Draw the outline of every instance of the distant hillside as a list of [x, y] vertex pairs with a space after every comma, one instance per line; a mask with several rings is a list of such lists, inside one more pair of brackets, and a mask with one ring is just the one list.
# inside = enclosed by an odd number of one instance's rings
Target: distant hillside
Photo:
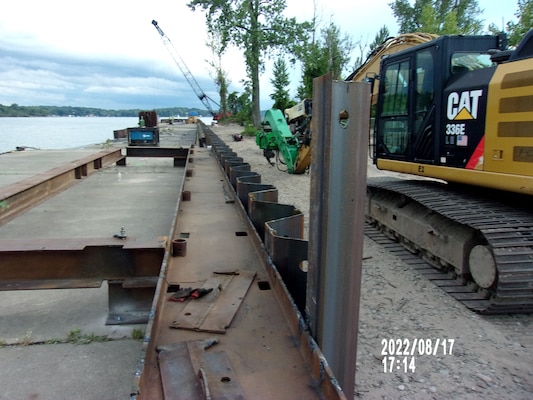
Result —
[[[15, 104], [8, 106], [0, 105], [0, 117], [40, 117], [63, 116], [77, 116], [116, 117], [137, 117], [140, 111], [153, 111], [151, 110], [141, 110], [137, 109], [121, 110], [108, 110], [96, 108], [64, 106], [22, 106]], [[200, 116], [210, 117], [211, 115], [207, 110], [195, 108], [176, 107], [172, 108], [163, 108], [155, 110], [159, 117], [180, 116], [186, 116], [193, 112]]]

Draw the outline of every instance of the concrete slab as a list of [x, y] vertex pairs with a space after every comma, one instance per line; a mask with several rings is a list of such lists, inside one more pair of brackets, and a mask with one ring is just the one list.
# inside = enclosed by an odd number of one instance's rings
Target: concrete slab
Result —
[[104, 400], [129, 399], [132, 375], [140, 353], [142, 342], [131, 340], [119, 340], [107, 342], [82, 345], [68, 344], [7, 347], [0, 349], [1, 388], [0, 393], [0, 400], [21, 400], [25, 399], [44, 400]]
[[[131, 338], [134, 328], [144, 332], [144, 324], [134, 325], [105, 325], [108, 311], [107, 285], [105, 281], [100, 288], [76, 289], [68, 289], [0, 292], [0, 345], [15, 345], [23, 343], [35, 343], [65, 340], [73, 331], [80, 331], [82, 335], [89, 335], [106, 336], [112, 339]], [[0, 384], [3, 379], [0, 375]]]

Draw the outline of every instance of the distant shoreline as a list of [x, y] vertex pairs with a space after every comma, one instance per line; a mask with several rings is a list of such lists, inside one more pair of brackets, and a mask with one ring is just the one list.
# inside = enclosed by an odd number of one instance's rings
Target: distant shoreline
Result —
[[[8, 106], [0, 105], [0, 117], [138, 117], [140, 111], [145, 111], [147, 110], [134, 109], [114, 110], [102, 109], [87, 107], [59, 106], [22, 106], [15, 104]], [[210, 117], [211, 115], [208, 111], [196, 108], [176, 107], [170, 108], [162, 108], [149, 111], [156, 111], [159, 117], [166, 117], [182, 115], [188, 115], [191, 113], [201, 117]]]

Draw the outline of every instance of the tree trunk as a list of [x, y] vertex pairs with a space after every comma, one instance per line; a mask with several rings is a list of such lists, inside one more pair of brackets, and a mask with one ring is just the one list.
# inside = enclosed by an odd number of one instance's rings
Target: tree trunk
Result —
[[254, 65], [251, 72], [252, 72], [252, 109], [253, 123], [256, 128], [260, 129], [262, 120], [261, 118], [260, 103], [260, 93], [259, 74], [259, 70], [258, 66]]

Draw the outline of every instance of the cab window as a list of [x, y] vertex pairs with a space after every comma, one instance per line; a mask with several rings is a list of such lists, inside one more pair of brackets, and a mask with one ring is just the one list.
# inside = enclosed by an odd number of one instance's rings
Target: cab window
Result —
[[385, 75], [385, 85], [384, 90], [382, 116], [395, 115], [407, 115], [407, 106], [409, 75], [409, 65], [408, 61], [390, 65], [386, 70]]
[[495, 65], [491, 59], [490, 55], [485, 53], [477, 53], [457, 52], [452, 55], [451, 60], [450, 69], [452, 74], [456, 74], [464, 72], [487, 68]]
[[409, 136], [408, 131], [408, 105], [409, 83], [409, 60], [392, 64], [386, 68], [383, 92], [383, 101], [381, 113], [382, 144], [388, 153], [396, 155], [404, 155], [407, 149]]

